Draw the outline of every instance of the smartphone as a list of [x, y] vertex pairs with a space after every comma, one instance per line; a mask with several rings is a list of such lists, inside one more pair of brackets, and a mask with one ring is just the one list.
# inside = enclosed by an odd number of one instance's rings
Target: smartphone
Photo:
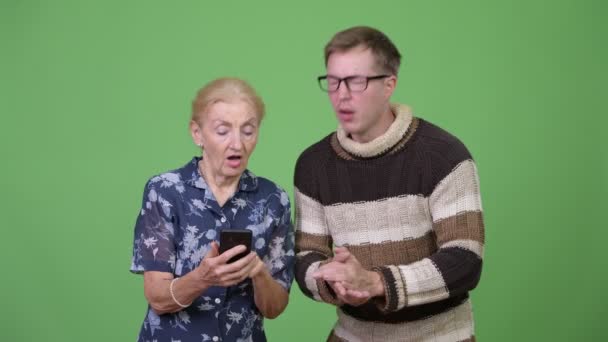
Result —
[[220, 233], [220, 238], [219, 253], [221, 254], [230, 249], [236, 246], [240, 245], [244, 245], [247, 249], [243, 252], [231, 258], [227, 263], [231, 263], [247, 255], [251, 252], [252, 236], [252, 231], [245, 229], [232, 229], [228, 230], [222, 230]]

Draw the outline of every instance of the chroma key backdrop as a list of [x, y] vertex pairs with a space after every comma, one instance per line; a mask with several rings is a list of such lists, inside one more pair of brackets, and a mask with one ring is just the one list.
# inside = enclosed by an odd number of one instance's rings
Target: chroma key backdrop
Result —
[[[1, 0], [0, 5], [0, 208], [1, 220], [0, 341], [135, 341], [146, 310], [142, 277], [129, 273], [134, 226], [147, 178], [182, 165], [198, 152], [187, 131], [191, 101], [200, 86], [219, 76], [235, 76], [249, 80], [268, 105], [258, 144], [248, 167], [256, 174], [273, 180], [293, 195], [294, 161], [305, 148], [330, 133], [338, 126], [326, 94], [319, 89], [315, 78], [325, 73], [322, 48], [335, 32], [356, 25], [369, 25], [384, 31], [400, 49], [403, 59], [394, 100], [411, 106], [415, 114], [455, 134], [467, 145], [478, 165], [486, 227], [486, 248], [481, 282], [472, 295], [478, 341], [607, 341], [608, 261], [605, 254], [608, 237], [608, 155], [606, 151], [607, 5], [601, 1], [521, 1], [232, 1], [69, 1]], [[306, 299], [294, 282], [286, 311], [275, 320], [265, 320], [269, 341], [324, 341], [335, 321], [335, 308]]]

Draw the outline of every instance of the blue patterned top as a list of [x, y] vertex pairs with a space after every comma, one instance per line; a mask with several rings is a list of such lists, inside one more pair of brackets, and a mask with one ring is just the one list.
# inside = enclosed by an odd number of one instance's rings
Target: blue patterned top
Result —
[[[274, 279], [289, 291], [293, 278], [294, 250], [294, 235], [290, 215], [290, 205], [287, 193], [269, 180], [256, 176], [247, 170], [242, 174], [235, 194], [221, 208], [198, 170], [198, 156], [181, 168], [152, 178], [146, 184], [142, 206], [135, 227], [131, 272], [158, 271], [171, 273], [178, 277], [186, 274], [197, 267], [210, 248], [211, 242], [219, 239], [219, 232], [226, 229], [247, 229], [253, 232], [252, 248], [265, 263]], [[229, 287], [210, 287], [185, 310], [158, 316], [149, 306], [137, 340], [143, 342], [182, 341], [266, 341], [263, 325], [263, 317], [254, 304], [252, 280], [248, 279], [237, 285]]]

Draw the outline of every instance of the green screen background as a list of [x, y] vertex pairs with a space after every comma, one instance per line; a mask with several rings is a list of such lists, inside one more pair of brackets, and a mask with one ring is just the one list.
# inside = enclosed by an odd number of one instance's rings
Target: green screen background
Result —
[[[411, 104], [416, 114], [452, 132], [466, 143], [479, 165], [487, 233], [484, 269], [479, 287], [472, 293], [477, 335], [480, 341], [606, 341], [608, 307], [606, 245], [607, 238], [608, 161], [605, 141], [606, 113], [607, 7], [603, 1], [324, 1], [313, 2], [107, 1], [0, 1], [0, 94], [1, 216], [0, 341], [134, 341], [145, 313], [142, 278], [129, 273], [133, 227], [146, 180], [152, 175], [181, 166], [198, 152], [187, 133], [190, 103], [199, 86], [218, 76], [236, 76], [249, 80], [265, 99], [268, 111], [250, 169], [292, 191], [293, 166], [300, 152], [337, 127], [328, 99], [318, 88], [315, 77], [324, 73], [322, 48], [333, 33], [351, 25], [365, 24], [380, 28], [394, 40], [404, 56], [395, 101]], [[294, 284], [286, 313], [265, 325], [270, 341], [323, 341], [335, 321], [333, 308], [307, 299]]]

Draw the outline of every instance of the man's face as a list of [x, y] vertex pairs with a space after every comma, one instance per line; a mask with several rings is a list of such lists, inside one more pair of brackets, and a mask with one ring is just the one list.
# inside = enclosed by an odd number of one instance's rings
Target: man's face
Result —
[[[396, 80], [395, 76], [370, 80], [367, 87], [364, 91], [354, 92], [348, 89], [344, 81], [340, 85], [339, 89], [328, 93], [334, 110], [342, 128], [356, 140], [365, 142], [369, 137], [374, 138], [384, 133], [381, 119], [389, 110], [389, 100], [394, 88]], [[371, 49], [360, 46], [343, 52], [335, 52], [330, 55], [327, 62], [327, 76], [342, 78], [353, 76], [375, 76], [386, 73], [380, 70]]]

